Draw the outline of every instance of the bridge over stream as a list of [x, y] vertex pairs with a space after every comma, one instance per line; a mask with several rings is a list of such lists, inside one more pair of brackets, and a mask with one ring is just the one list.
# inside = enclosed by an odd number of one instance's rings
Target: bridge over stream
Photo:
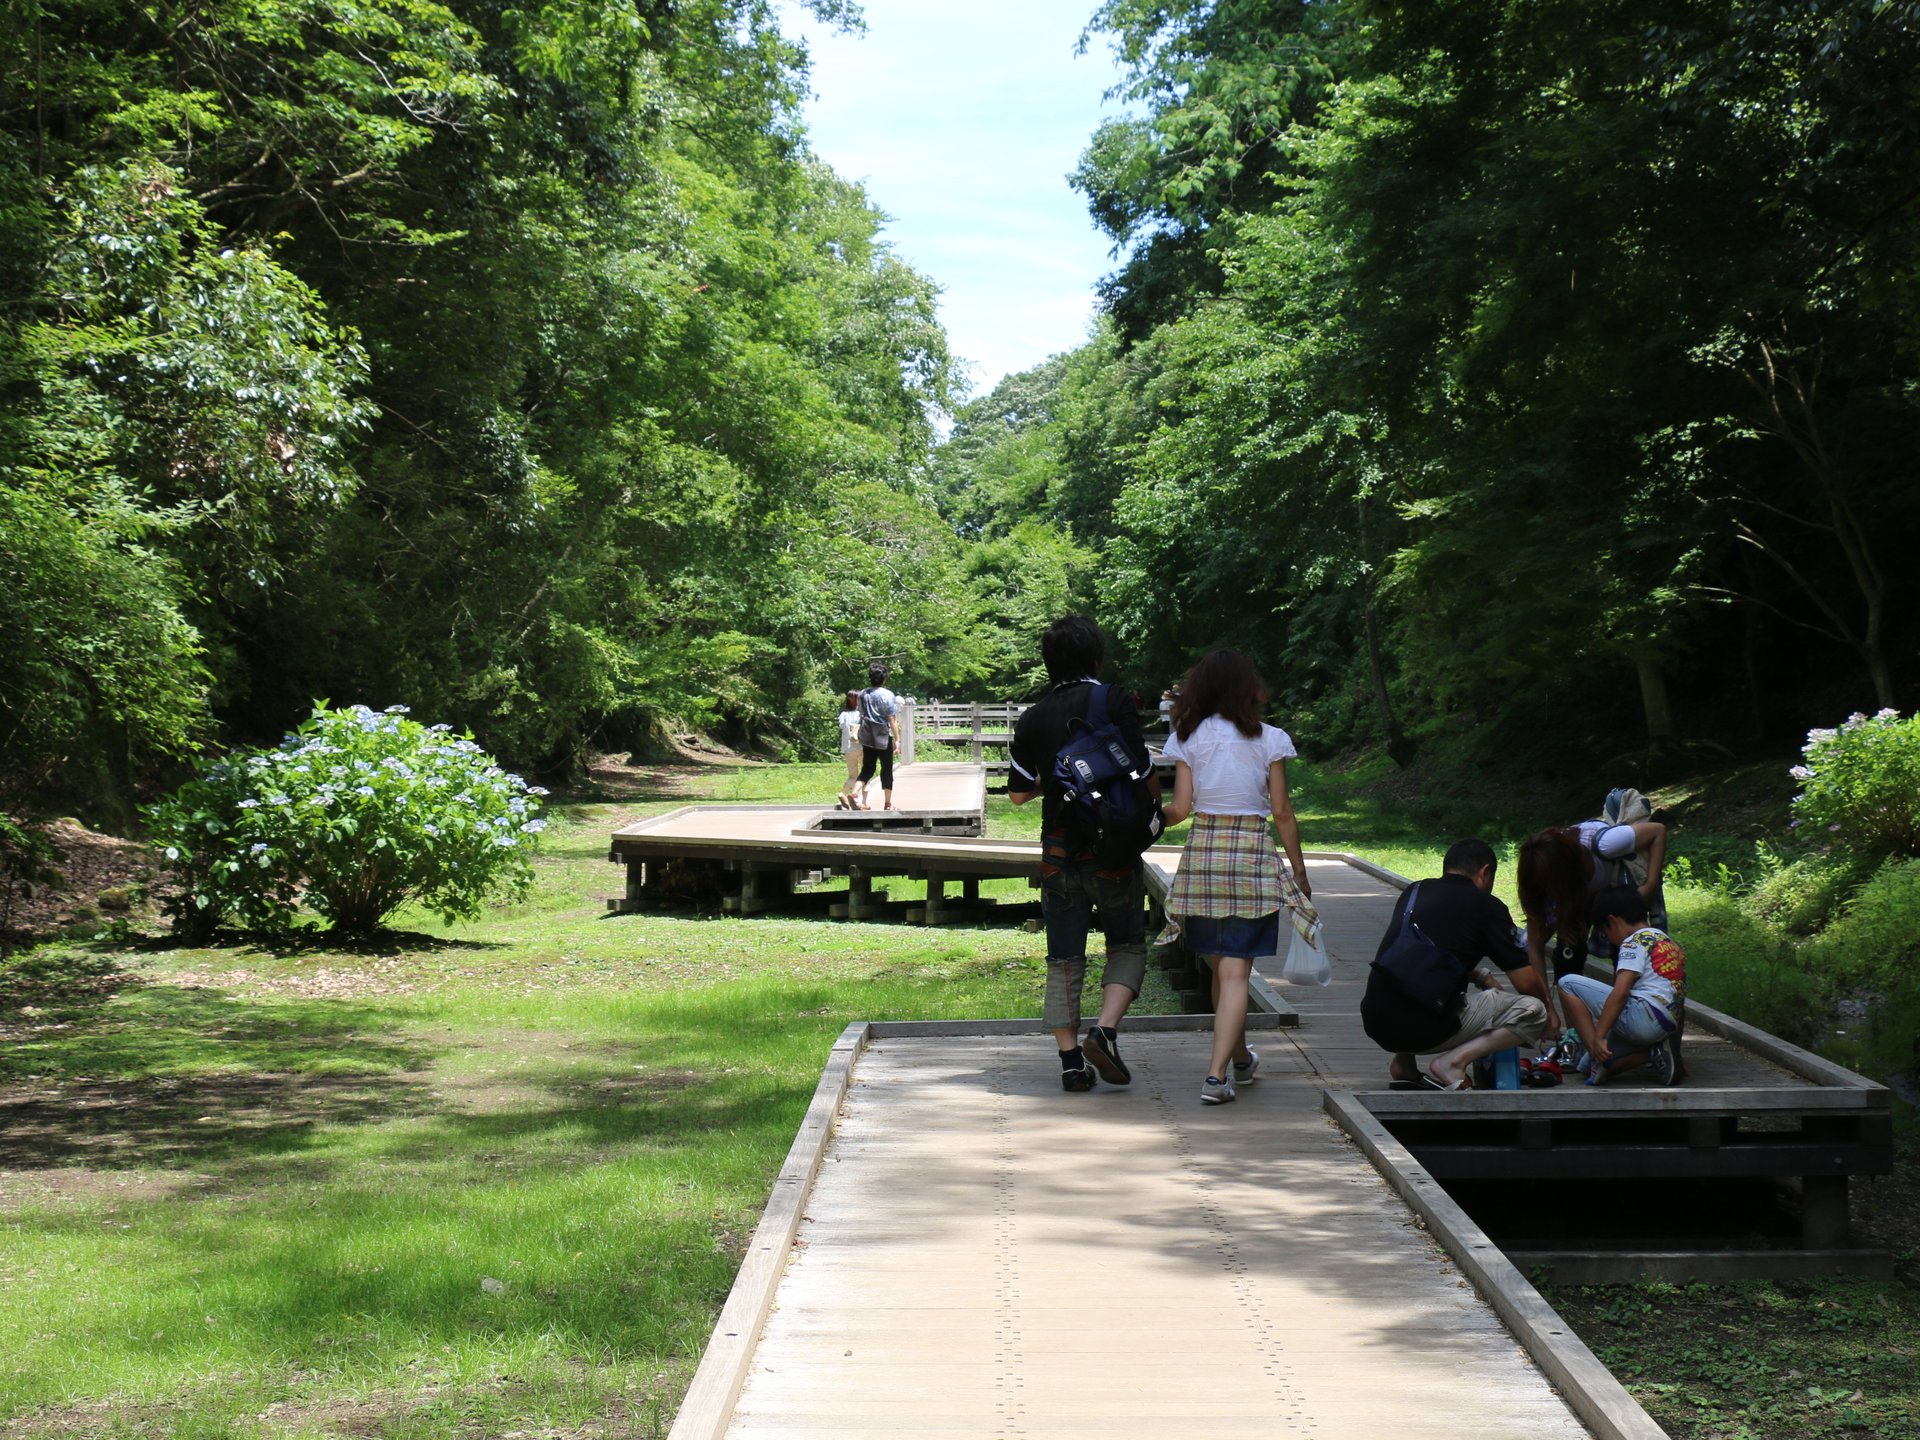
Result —
[[[1358, 993], [1401, 880], [1355, 857], [1308, 852], [1314, 893], [1326, 923], [1334, 983], [1308, 993], [1262, 982], [1250, 1039], [1262, 1055], [1261, 1077], [1231, 1106], [1201, 1107], [1209, 1016], [1136, 1017], [1123, 1033], [1133, 1084], [1065, 1095], [1037, 1020], [855, 1023], [836, 1044], [672, 1433], [675, 1439], [856, 1436], [1379, 1437], [1418, 1432], [1500, 1437], [1652, 1437], [1662, 1433], [1527, 1282], [1534, 1266], [1567, 1281], [1883, 1269], [1888, 1257], [1852, 1248], [1846, 1232], [1847, 1177], [1891, 1168], [1891, 1112], [1881, 1087], [1702, 1006], [1692, 1007], [1688, 1085], [1666, 1090], [1635, 1074], [1606, 1087], [1447, 1095], [1387, 1090], [1384, 1055], [1359, 1031]], [[970, 835], [824, 832], [806, 808], [694, 807], [616, 833], [616, 857], [658, 864], [672, 847], [708, 862], [958, 876], [1037, 874], [1037, 846]], [[1162, 894], [1179, 851], [1150, 852], [1150, 888]], [[1654, 1217], [1657, 1230], [1608, 1228], [1611, 1210]], [[916, 917], [921, 924], [948, 921], [930, 886]], [[739, 895], [741, 910], [805, 897]]]

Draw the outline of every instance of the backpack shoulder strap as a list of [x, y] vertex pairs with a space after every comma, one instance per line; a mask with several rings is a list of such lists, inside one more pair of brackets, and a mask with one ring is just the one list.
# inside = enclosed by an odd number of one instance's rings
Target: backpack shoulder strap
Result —
[[1089, 695], [1085, 720], [1089, 729], [1098, 729], [1108, 722], [1107, 686], [1095, 680]]

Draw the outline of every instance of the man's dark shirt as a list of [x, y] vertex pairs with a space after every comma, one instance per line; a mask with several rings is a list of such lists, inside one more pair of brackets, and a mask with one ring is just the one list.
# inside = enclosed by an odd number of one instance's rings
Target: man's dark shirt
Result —
[[[1094, 681], [1082, 680], [1057, 685], [1018, 717], [1009, 753], [1011, 767], [1008, 789], [1016, 793], [1040, 790], [1042, 797], [1042, 831], [1051, 834], [1063, 828], [1064, 795], [1052, 772], [1054, 759], [1073, 734], [1072, 721], [1085, 718]], [[1108, 717], [1135, 757], [1144, 765], [1148, 753], [1138, 713], [1130, 695], [1119, 686], [1109, 686], [1107, 694]]]
[[[1461, 962], [1463, 979], [1482, 958], [1490, 959], [1504, 971], [1520, 970], [1529, 964], [1524, 946], [1516, 942], [1512, 916], [1505, 902], [1481, 890], [1465, 875], [1449, 873], [1420, 883], [1414, 918], [1422, 933]], [[1440, 1015], [1409, 1002], [1394, 981], [1377, 967], [1371, 968], [1361, 1010], [1365, 1032], [1383, 1047], [1400, 1053], [1434, 1049], [1459, 1029], [1460, 1006]], [[1401, 893], [1376, 955], [1377, 960], [1400, 933], [1413, 886]]]

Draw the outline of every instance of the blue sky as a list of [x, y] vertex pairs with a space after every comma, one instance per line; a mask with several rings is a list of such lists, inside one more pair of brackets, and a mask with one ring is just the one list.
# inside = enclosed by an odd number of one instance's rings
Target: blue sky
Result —
[[954, 353], [968, 361], [975, 393], [985, 393], [998, 379], [1082, 343], [1093, 313], [1093, 285], [1117, 263], [1066, 178], [1099, 121], [1119, 112], [1101, 96], [1120, 77], [1103, 40], [1081, 58], [1073, 52], [1094, 0], [864, 0], [865, 35], [837, 35], [790, 8], [782, 28], [806, 39], [813, 57], [812, 98], [805, 110], [812, 146], [839, 174], [866, 183], [870, 199], [892, 219], [884, 235], [907, 261], [942, 287], [941, 313]]

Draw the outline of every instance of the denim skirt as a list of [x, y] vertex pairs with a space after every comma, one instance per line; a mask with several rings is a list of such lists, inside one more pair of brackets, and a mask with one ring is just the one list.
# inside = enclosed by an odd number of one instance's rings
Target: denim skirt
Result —
[[1197, 955], [1248, 958], [1264, 958], [1278, 954], [1280, 933], [1280, 911], [1276, 910], [1258, 918], [1235, 916], [1220, 918], [1188, 916], [1181, 919], [1181, 939], [1190, 952]]

